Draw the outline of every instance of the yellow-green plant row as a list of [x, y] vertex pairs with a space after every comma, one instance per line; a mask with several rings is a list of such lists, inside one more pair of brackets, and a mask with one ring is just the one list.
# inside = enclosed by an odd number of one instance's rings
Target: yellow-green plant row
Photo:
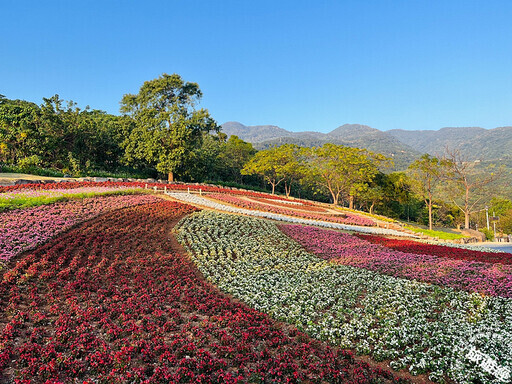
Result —
[[52, 189], [48, 190], [40, 189], [24, 189], [8, 192], [0, 193], [0, 212], [7, 210], [20, 209], [53, 204], [57, 202], [75, 199], [81, 199], [101, 196], [120, 195], [139, 194], [147, 192], [140, 188], [114, 187], [90, 187], [88, 188], [60, 189]]
[[409, 369], [412, 374], [428, 373], [431, 380], [442, 382], [448, 378], [460, 383], [470, 383], [476, 380], [486, 383], [499, 382], [497, 376], [470, 359], [472, 347], [496, 363], [504, 376], [512, 365], [512, 300], [499, 297], [491, 297], [379, 274], [375, 272], [337, 264], [317, 258], [281, 232], [272, 222], [249, 217], [202, 211], [183, 219], [176, 228], [178, 239], [189, 251], [192, 258], [206, 278], [227, 292], [275, 318], [292, 324], [318, 338], [372, 357], [378, 361], [389, 360], [393, 369]]

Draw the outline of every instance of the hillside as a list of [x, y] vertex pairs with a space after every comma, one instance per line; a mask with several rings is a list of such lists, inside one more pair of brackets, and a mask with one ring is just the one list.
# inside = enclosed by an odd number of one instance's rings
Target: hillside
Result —
[[445, 147], [454, 148], [458, 148], [465, 153], [471, 159], [493, 160], [501, 158], [512, 153], [512, 127], [501, 127], [487, 130], [479, 127], [448, 127], [435, 131], [431, 130], [419, 131], [393, 130], [387, 131], [387, 133], [417, 151], [434, 155], [438, 155], [442, 153]]
[[469, 160], [482, 160], [499, 162], [512, 153], [512, 126], [487, 129], [476, 127], [448, 127], [437, 130], [411, 131], [398, 129], [383, 131], [365, 125], [355, 124], [345, 124], [326, 134], [318, 132], [292, 132], [273, 125], [247, 126], [237, 122], [229, 122], [222, 125], [223, 131], [229, 135], [235, 135], [254, 144], [256, 148], [262, 149], [274, 145], [289, 143], [305, 146], [318, 146], [328, 142], [350, 146], [363, 148], [386, 155], [394, 159], [396, 169], [404, 169], [413, 160], [423, 153], [438, 155], [442, 154], [445, 148], [457, 148], [467, 154]]
[[398, 139], [381, 131], [365, 125], [353, 124], [345, 124], [326, 134], [318, 132], [307, 131], [305, 132], [291, 132], [275, 126], [266, 125], [260, 126], [246, 126], [237, 122], [229, 122], [222, 125], [222, 130], [228, 135], [237, 135], [243, 140], [251, 142], [258, 149], [265, 149], [272, 146], [289, 143], [307, 147], [320, 146], [328, 142], [353, 147], [364, 148], [377, 153], [381, 153], [393, 159], [395, 163], [394, 170], [407, 168], [408, 164], [421, 154], [407, 145], [402, 144]]

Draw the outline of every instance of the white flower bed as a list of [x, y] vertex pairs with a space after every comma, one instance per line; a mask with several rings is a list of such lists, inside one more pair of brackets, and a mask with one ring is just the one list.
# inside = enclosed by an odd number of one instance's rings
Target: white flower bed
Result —
[[[303, 206], [304, 205], [302, 202], [286, 200], [278, 200], [263, 198], [269, 203], [271, 203], [276, 202], [291, 205]], [[250, 196], [249, 197], [250, 199]]]
[[475, 349], [494, 361], [504, 370], [512, 368], [512, 300], [498, 297], [491, 297], [383, 275], [371, 271], [327, 262], [309, 254], [298, 244], [283, 234], [272, 222], [241, 216], [202, 211], [185, 218], [176, 227], [178, 239], [189, 251], [193, 259], [205, 277], [227, 292], [242, 300], [258, 310], [271, 314], [274, 318], [291, 323], [314, 337], [331, 342], [342, 347], [355, 349], [358, 353], [370, 355], [376, 360], [391, 360], [391, 367], [395, 369], [408, 368], [413, 374], [428, 373], [431, 380], [442, 382], [445, 376], [459, 383], [496, 383], [498, 379], [483, 365], [470, 360], [470, 350]]
[[300, 224], [310, 225], [342, 230], [351, 231], [362, 233], [382, 235], [403, 236], [416, 238], [418, 236], [390, 229], [370, 227], [342, 224], [323, 221], [299, 218], [273, 213], [235, 207], [223, 204], [219, 202], [213, 201], [197, 195], [184, 193], [169, 192], [166, 194], [180, 201], [227, 212], [242, 214], [257, 217]]

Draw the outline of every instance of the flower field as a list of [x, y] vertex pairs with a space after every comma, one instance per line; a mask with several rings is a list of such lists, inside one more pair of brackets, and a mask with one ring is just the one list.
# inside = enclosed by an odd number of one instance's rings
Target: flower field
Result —
[[[391, 383], [411, 381], [418, 383], [506, 383], [512, 381], [512, 254], [481, 251], [465, 246], [452, 247], [409, 240], [386, 239], [377, 234], [398, 235], [396, 230], [328, 221], [314, 206], [254, 192], [184, 184], [168, 185], [167, 196], [182, 202], [165, 200], [150, 194], [138, 194], [145, 183], [100, 183], [68, 183], [0, 188], [0, 200], [34, 199], [34, 203], [53, 198], [66, 200], [0, 212], [0, 257], [7, 268], [0, 269], [0, 383], [181, 383]], [[213, 199], [177, 190], [208, 192]], [[235, 214], [199, 210], [186, 203]]]
[[378, 234], [394, 236], [416, 236], [396, 231], [392, 229], [351, 225], [296, 217], [259, 210], [247, 209], [224, 204], [219, 201], [208, 199], [198, 195], [176, 192], [168, 192], [168, 195], [179, 201], [226, 212], [234, 213], [263, 218], [278, 221], [320, 226], [328, 228], [359, 232], [369, 234]]
[[284, 201], [274, 200], [266, 198], [251, 197], [248, 199], [261, 203], [275, 205], [282, 207], [289, 208], [291, 207], [299, 210], [313, 212], [322, 213], [326, 213], [327, 211], [326, 209], [316, 205], [310, 204], [306, 202], [288, 201]]
[[39, 383], [188, 383], [192, 382], [211, 383], [300, 383], [307, 382], [330, 383], [385, 383], [398, 382], [390, 373], [356, 360], [352, 354], [311, 339], [292, 327], [284, 327], [266, 315], [230, 299], [200, 277], [195, 268], [169, 236], [177, 219], [195, 209], [180, 203], [161, 201], [110, 212], [74, 228], [28, 254], [24, 254], [10, 271], [3, 273], [0, 284], [0, 382]]
[[240, 207], [252, 210], [258, 210], [302, 218], [316, 220], [321, 220], [344, 224], [364, 226], [374, 226], [376, 223], [372, 220], [351, 214], [347, 214], [346, 217], [341, 217], [331, 216], [314, 212], [306, 212], [295, 209], [285, 208], [275, 206], [242, 199], [237, 197], [224, 194], [210, 194], [208, 197]]
[[35, 206], [44, 205], [76, 198], [83, 198], [99, 196], [132, 194], [139, 193], [143, 190], [139, 188], [121, 187], [80, 187], [82, 188], [62, 189], [18, 189], [7, 192], [0, 193], [0, 212], [8, 209], [25, 208]]
[[414, 374], [426, 373], [432, 381], [443, 382], [450, 380], [460, 383], [500, 382], [493, 373], [470, 359], [469, 348], [476, 348], [484, 353], [503, 369], [503, 378], [512, 365], [512, 300], [504, 297], [483, 295], [479, 293], [387, 275], [366, 269], [340, 264], [339, 260], [324, 260], [308, 252], [270, 222], [254, 218], [207, 212], [198, 212], [182, 220], [176, 229], [179, 241], [191, 252], [194, 261], [206, 278], [224, 290], [258, 310], [294, 325], [314, 337], [368, 355], [379, 361], [387, 361], [395, 369], [407, 369]]

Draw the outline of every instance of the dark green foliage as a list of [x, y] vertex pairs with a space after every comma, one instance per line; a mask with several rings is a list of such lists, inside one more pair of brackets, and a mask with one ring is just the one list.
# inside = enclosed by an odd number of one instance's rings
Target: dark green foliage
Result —
[[76, 176], [90, 174], [97, 170], [107, 170], [114, 172], [121, 167], [121, 158], [125, 152], [120, 144], [133, 127], [133, 123], [125, 117], [111, 115], [101, 111], [78, 108], [74, 102], [68, 102], [65, 107], [60, 97], [56, 95], [50, 98], [45, 98], [41, 106], [26, 101], [3, 99], [0, 105], [0, 162], [18, 171], [34, 173], [41, 175], [60, 176], [67, 173]]

